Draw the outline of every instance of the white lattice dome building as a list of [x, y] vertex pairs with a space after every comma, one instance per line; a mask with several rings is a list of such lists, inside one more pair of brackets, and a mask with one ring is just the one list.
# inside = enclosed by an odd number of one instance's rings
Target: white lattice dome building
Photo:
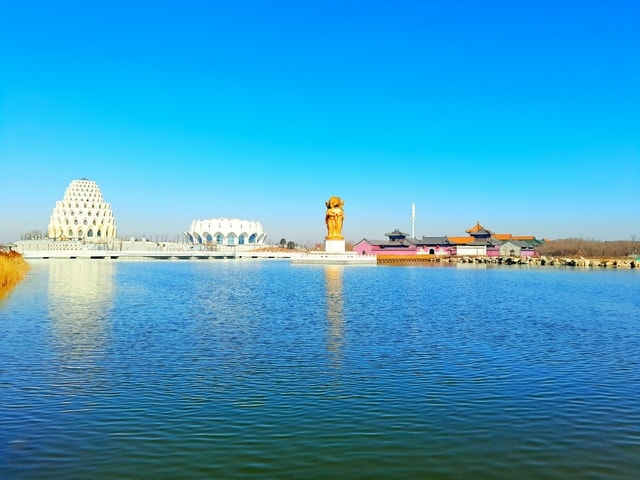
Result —
[[206, 220], [196, 220], [191, 223], [189, 230], [185, 234], [188, 243], [194, 244], [225, 245], [264, 245], [267, 235], [264, 231], [260, 222], [230, 218], [214, 218]]
[[48, 230], [49, 239], [62, 240], [79, 239], [92, 242], [99, 242], [116, 238], [116, 226], [110, 204], [104, 202], [101, 191], [96, 182], [84, 178], [79, 180], [73, 180], [67, 188], [62, 201], [57, 201], [50, 219]]

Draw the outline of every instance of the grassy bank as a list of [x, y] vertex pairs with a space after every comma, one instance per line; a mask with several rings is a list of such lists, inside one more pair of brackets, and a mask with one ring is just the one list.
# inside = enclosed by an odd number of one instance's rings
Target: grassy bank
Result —
[[23, 256], [15, 252], [0, 252], [0, 298], [2, 298], [23, 279], [26, 273], [29, 269], [28, 263], [24, 260]]

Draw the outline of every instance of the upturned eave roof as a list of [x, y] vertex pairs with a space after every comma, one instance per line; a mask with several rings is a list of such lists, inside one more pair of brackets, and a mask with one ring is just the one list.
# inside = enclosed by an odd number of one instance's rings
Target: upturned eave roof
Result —
[[481, 225], [478, 221], [476, 225], [465, 231], [466, 233], [473, 234], [491, 234], [492, 232]]

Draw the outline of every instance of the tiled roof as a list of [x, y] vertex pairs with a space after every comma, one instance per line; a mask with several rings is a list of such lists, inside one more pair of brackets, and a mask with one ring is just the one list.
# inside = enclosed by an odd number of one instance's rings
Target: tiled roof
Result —
[[410, 246], [457, 245], [484, 245], [492, 247], [509, 242], [525, 247], [534, 247], [543, 243], [532, 235], [526, 235], [516, 236], [509, 233], [498, 233], [494, 234], [484, 228], [478, 221], [476, 226], [466, 231], [472, 235], [466, 236], [438, 236], [430, 237], [424, 236], [420, 239], [410, 237], [408, 234], [402, 232], [397, 228], [392, 232], [384, 234], [389, 238], [384, 240], [363, 238], [359, 243], [366, 242], [373, 246], [405, 248]]
[[515, 238], [517, 237], [513, 237], [510, 233], [502, 233], [498, 234], [494, 234], [494, 237], [499, 240], [512, 240], [510, 239]]
[[517, 240], [512, 239], [500, 242], [500, 245], [503, 246], [509, 244], [515, 245], [522, 248], [532, 248], [539, 244], [539, 243], [528, 240]]
[[509, 244], [514, 245], [518, 247], [526, 249], [530, 249], [533, 248], [533, 244], [529, 242], [520, 240], [507, 240], [509, 241], [502, 242], [500, 246], [504, 246]]
[[475, 238], [471, 236], [465, 237], [454, 237], [448, 236], [450, 237], [447, 237], [450, 243], [459, 244], [467, 244], [472, 242], [476, 239]]
[[385, 233], [385, 236], [389, 237], [394, 236], [400, 236], [409, 237], [409, 234], [399, 231], [400, 230], [396, 228], [393, 232], [387, 233]]
[[534, 235], [523, 235], [519, 236], [508, 234], [494, 234], [493, 237], [502, 243], [509, 241], [511, 241], [517, 244], [524, 243], [528, 245], [538, 245], [542, 243], [536, 239]]
[[416, 244], [415, 239], [390, 240], [384, 239], [386, 240], [379, 240], [369, 239], [365, 238], [355, 245], [365, 242], [372, 246], [397, 247], [408, 247]]
[[387, 242], [389, 240], [385, 239], [386, 240], [372, 239], [364, 238], [357, 244], [364, 242], [365, 242], [371, 245], [378, 245], [381, 243]]
[[445, 236], [429, 237], [423, 236], [417, 243], [420, 245], [446, 245], [450, 243], [448, 239], [449, 238]]
[[515, 240], [533, 240], [536, 238], [532, 235], [526, 235], [524, 236], [512, 236], [512, 239]]
[[467, 230], [466, 229], [466, 233], [470, 233], [470, 234], [474, 233], [487, 232], [487, 233], [491, 232], [481, 225], [480, 226], [479, 220], [476, 225], [473, 227]]

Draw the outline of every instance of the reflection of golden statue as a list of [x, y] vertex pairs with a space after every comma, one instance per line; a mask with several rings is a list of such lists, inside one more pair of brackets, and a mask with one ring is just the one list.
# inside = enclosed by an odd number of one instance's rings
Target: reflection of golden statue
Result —
[[340, 367], [340, 362], [342, 355], [342, 348], [344, 341], [344, 325], [342, 276], [343, 268], [341, 265], [326, 265], [324, 270], [325, 276], [327, 313], [328, 325], [328, 340], [327, 347], [333, 358], [333, 367]]
[[326, 212], [325, 221], [327, 226], [328, 234], [325, 238], [328, 240], [341, 240], [344, 238], [341, 233], [342, 229], [344, 214], [343, 207], [344, 203], [338, 196], [333, 196], [325, 203], [327, 208]]

